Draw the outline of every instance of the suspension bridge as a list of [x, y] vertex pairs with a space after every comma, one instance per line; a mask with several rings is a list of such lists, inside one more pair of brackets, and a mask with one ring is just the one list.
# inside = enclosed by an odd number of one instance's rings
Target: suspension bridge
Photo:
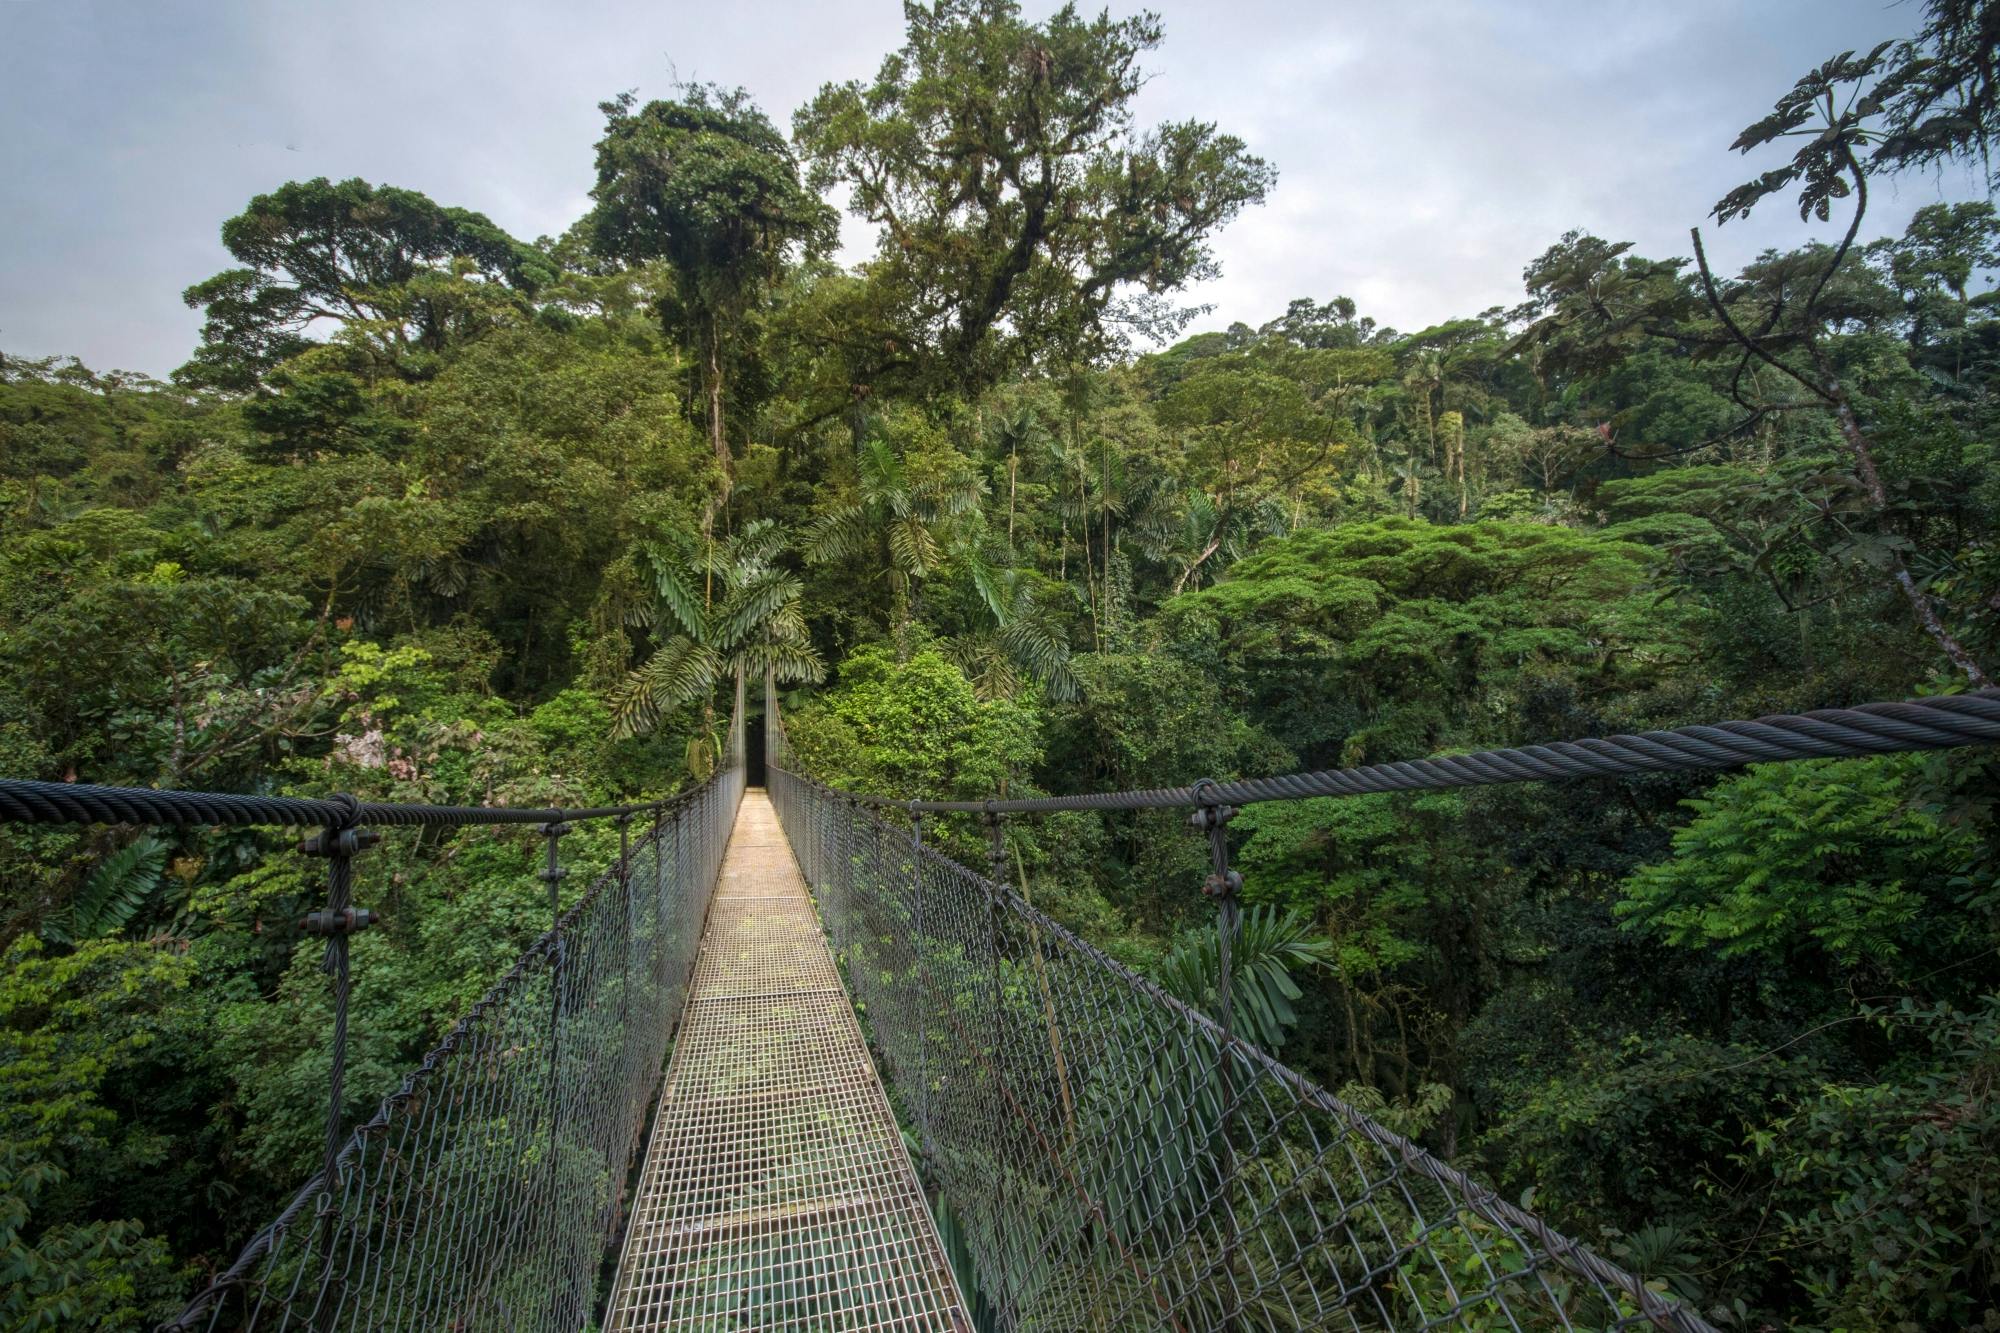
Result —
[[[1227, 824], [1246, 802], [1625, 774], [1985, 744], [2000, 740], [2000, 693], [1977, 693], [1306, 774], [1146, 791], [972, 802], [896, 801], [834, 790], [797, 771], [767, 682], [763, 789], [747, 787], [742, 681], [725, 757], [711, 780], [669, 801], [587, 810], [394, 805], [0, 780], [0, 822], [305, 827], [300, 854], [325, 862], [326, 904], [299, 924], [322, 937], [333, 1011], [325, 1148], [321, 1167], [165, 1329], [460, 1330], [1069, 1330], [1710, 1329], [1692, 1310], [1284, 1065], [1233, 1031], [1229, 950], [1239, 919]], [[551, 926], [358, 1125], [343, 1115], [352, 936], [375, 925], [356, 867], [388, 829], [528, 824], [542, 840]], [[1039, 912], [1005, 871], [1006, 821], [1056, 811], [1184, 808], [1209, 849], [1222, 967], [1212, 1010], [1184, 1005]], [[618, 826], [619, 855], [565, 908], [563, 837], [596, 819]], [[984, 826], [989, 864], [973, 870], [926, 841], [927, 820], [969, 818]]]

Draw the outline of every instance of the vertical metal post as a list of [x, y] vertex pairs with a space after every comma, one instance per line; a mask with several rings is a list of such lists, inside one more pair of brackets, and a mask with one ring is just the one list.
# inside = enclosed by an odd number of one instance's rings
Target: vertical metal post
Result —
[[[550, 959], [550, 1009], [547, 1118], [548, 1128], [547, 1197], [540, 1203], [546, 1223], [553, 1226], [559, 1210], [554, 1206], [559, 1182], [560, 1078], [560, 1035], [564, 1007], [565, 945], [561, 932], [560, 883], [567, 873], [559, 861], [559, 842], [573, 827], [562, 821], [560, 809], [556, 819], [537, 826], [545, 841], [545, 865], [538, 875], [547, 885], [553, 935]], [[549, 1275], [553, 1287], [562, 1281], [558, 1247], [551, 1242], [547, 1251], [553, 1264]], [[560, 1309], [562, 1292], [551, 1291], [555, 1306]]]
[[918, 1049], [917, 1114], [921, 1145], [927, 1159], [932, 1153], [928, 1064], [929, 1029], [928, 1010], [928, 942], [925, 935], [925, 899], [922, 860], [924, 811], [911, 809], [910, 865], [914, 920], [912, 938], [918, 995], [916, 1004]]
[[[630, 830], [633, 815], [626, 813], [615, 818], [619, 833], [618, 876], [623, 907], [624, 935], [619, 951], [621, 971], [617, 1049], [621, 1054], [621, 1087], [625, 1095], [625, 1123], [633, 1126], [632, 1137], [624, 1146], [628, 1159], [636, 1143], [640, 1119], [639, 1104], [647, 1089], [640, 1062], [641, 1046], [634, 1036], [632, 993], [634, 971], [633, 962], [638, 943], [636, 898], [632, 886]], [[602, 1225], [607, 1238], [615, 1229], [624, 1205], [625, 1177], [620, 1173], [608, 1199]]]
[[667, 810], [656, 808], [651, 833], [653, 848], [653, 878], [652, 895], [654, 900], [653, 957], [655, 1016], [666, 1020], [670, 1028], [676, 1016], [660, 1006], [667, 1004], [670, 960], [669, 908], [667, 897], [670, 880], [666, 860], [666, 842]]
[[858, 807], [868, 824], [872, 862], [868, 887], [868, 901], [872, 915], [864, 919], [874, 923], [870, 928], [872, 941], [876, 949], [880, 947], [888, 913], [884, 893], [888, 879], [883, 851], [883, 837], [886, 822], [879, 818], [873, 807]]
[[334, 1237], [337, 1230], [342, 1191], [338, 1175], [338, 1155], [343, 1142], [344, 1108], [344, 1079], [349, 1029], [350, 989], [350, 937], [378, 921], [380, 915], [351, 906], [354, 856], [381, 841], [379, 832], [356, 827], [360, 803], [343, 792], [330, 798], [340, 809], [340, 815], [321, 830], [299, 842], [302, 855], [325, 858], [327, 862], [327, 907], [304, 917], [299, 924], [306, 933], [327, 938], [322, 968], [331, 979], [333, 1009], [328, 1096], [323, 1157], [319, 1239], [325, 1271], [318, 1313], [324, 1318], [339, 1306], [338, 1296], [331, 1291]]
[[556, 1122], [560, 1025], [563, 1009], [565, 946], [561, 931], [560, 883], [568, 874], [559, 861], [559, 840], [573, 828], [559, 818], [536, 827], [545, 840], [545, 866], [537, 875], [547, 886], [553, 938], [550, 958], [551, 992], [550, 1057], [550, 1122], [551, 1164], [553, 1168]]
[[[1001, 1101], [1004, 1096], [1002, 1063], [1003, 956], [1001, 918], [1006, 853], [1004, 816], [989, 798], [984, 814], [988, 835], [988, 928], [991, 957], [991, 995], [990, 1000], [992, 1053], [989, 1064], [994, 1082], [995, 1103], [991, 1112], [991, 1123], [998, 1128], [1007, 1125], [1009, 1118]], [[995, 1153], [996, 1171], [995, 1188], [998, 1216], [1007, 1215], [1007, 1151]], [[1006, 1321], [1012, 1309], [1012, 1300], [1005, 1274], [1012, 1264], [1004, 1264], [996, 1282], [995, 1303]]]
[[620, 1016], [622, 1039], [624, 1027], [630, 1016], [631, 966], [633, 952], [636, 947], [635, 899], [632, 892], [631, 871], [630, 828], [633, 816], [629, 813], [616, 817], [620, 843], [618, 872], [625, 919], [625, 938], [621, 956]]
[[[1216, 799], [1217, 783], [1205, 778], [1195, 784], [1195, 799], [1201, 803], [1189, 821], [1208, 834], [1211, 870], [1204, 882], [1204, 893], [1217, 904], [1218, 955], [1217, 1018], [1223, 1032], [1217, 1072], [1219, 1092], [1218, 1157], [1224, 1232], [1223, 1270], [1235, 1292], [1235, 1211], [1231, 1201], [1235, 1172], [1230, 1131], [1235, 1114], [1232, 1064], [1234, 1059], [1232, 954], [1239, 927], [1241, 875], [1230, 868], [1227, 827], [1237, 811]], [[1225, 1321], [1225, 1328], [1234, 1328], [1234, 1318]]]
[[852, 795], [844, 797], [844, 817], [839, 821], [837, 845], [840, 869], [841, 905], [838, 921], [838, 942], [843, 955], [851, 955], [853, 929], [852, 922], [856, 892], [856, 876], [858, 803]]
[[677, 935], [671, 980], [675, 991], [674, 1026], [676, 1033], [685, 1015], [687, 990], [699, 944], [699, 932], [706, 917], [706, 903], [696, 906], [689, 879], [683, 872], [684, 820], [687, 802], [678, 802], [673, 809], [672, 870], [671, 878], [679, 898], [676, 929], [687, 932], [685, 939]]

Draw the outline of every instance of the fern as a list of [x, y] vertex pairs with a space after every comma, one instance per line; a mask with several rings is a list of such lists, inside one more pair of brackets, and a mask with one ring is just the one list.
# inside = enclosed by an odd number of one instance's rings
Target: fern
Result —
[[104, 857], [67, 907], [44, 924], [43, 935], [54, 942], [66, 944], [110, 936], [125, 927], [142, 910], [158, 886], [170, 848], [168, 843], [150, 836], [143, 836]]

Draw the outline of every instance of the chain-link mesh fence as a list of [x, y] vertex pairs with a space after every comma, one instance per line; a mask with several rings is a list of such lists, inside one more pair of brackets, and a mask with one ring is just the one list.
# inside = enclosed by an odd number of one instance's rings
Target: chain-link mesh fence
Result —
[[629, 859], [606, 870], [350, 1137], [338, 1155], [331, 1188], [322, 1172], [167, 1329], [576, 1330], [593, 1316], [605, 1253], [621, 1222], [626, 1183], [694, 964], [707, 907], [743, 788], [740, 709], [729, 760], [705, 786], [665, 806], [650, 827], [632, 829]]
[[1707, 1329], [1700, 1318], [1249, 1045], [1086, 944], [1004, 886], [924, 847], [916, 827], [775, 767], [771, 794], [921, 1148], [923, 1165], [969, 1254], [974, 1275], [967, 1295], [983, 1328], [1020, 1330], [1139, 1329]]

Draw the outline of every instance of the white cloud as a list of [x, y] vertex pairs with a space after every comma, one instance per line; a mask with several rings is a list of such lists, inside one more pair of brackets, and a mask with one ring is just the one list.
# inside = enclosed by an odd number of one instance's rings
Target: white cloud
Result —
[[[77, 353], [93, 364], [167, 372], [188, 354], [199, 322], [177, 293], [228, 263], [215, 232], [253, 194], [295, 177], [360, 175], [484, 211], [523, 237], [561, 231], [586, 207], [599, 101], [628, 88], [662, 94], [673, 75], [747, 86], [779, 124], [824, 81], [867, 77], [901, 37], [900, 5], [594, 0], [553, 7], [486, 0], [273, 7], [250, 0], [184, 5], [29, 0], [0, 7], [0, 180], [0, 348], [24, 354]], [[1221, 236], [1224, 277], [1193, 296], [1217, 306], [1201, 327], [1267, 320], [1292, 296], [1354, 295], [1367, 313], [1405, 330], [1520, 299], [1520, 268], [1571, 226], [1635, 241], [1650, 254], [1686, 254], [1686, 232], [1715, 198], [1755, 168], [1726, 153], [1728, 141], [1804, 69], [1836, 51], [1901, 33], [1913, 12], [1867, 0], [1693, 0], [1674, 7], [1560, 0], [1279, 3], [1275, 0], [1153, 0], [1167, 27], [1141, 116], [1216, 120], [1280, 167], [1278, 192]], [[1805, 234], [1781, 205], [1714, 238], [1724, 265]], [[1925, 201], [1968, 194], [1976, 183], [1953, 173], [1883, 192], [1872, 223], [1890, 231]]]

